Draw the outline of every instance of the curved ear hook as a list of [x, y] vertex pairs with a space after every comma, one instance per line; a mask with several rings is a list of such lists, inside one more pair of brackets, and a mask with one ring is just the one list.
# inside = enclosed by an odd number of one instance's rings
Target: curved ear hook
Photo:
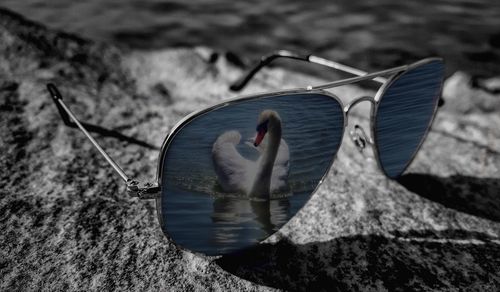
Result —
[[[151, 149], [158, 150], [160, 149], [156, 146], [129, 136], [124, 135], [119, 132], [114, 130], [110, 130], [100, 126], [83, 122], [79, 122], [84, 126], [86, 130], [90, 132], [94, 132], [105, 136], [117, 138], [117, 139]], [[77, 124], [73, 120], [62, 106], [59, 101], [63, 99], [57, 87], [54, 84], [50, 83], [46, 86], [52, 98], [65, 125], [72, 128], [78, 128]]]
[[52, 98], [65, 125], [69, 127], [77, 128], [77, 125], [73, 122], [68, 114], [64, 109], [59, 103], [58, 100], [62, 100], [62, 96], [57, 88], [54, 84], [50, 83], [46, 85], [46, 86]]
[[280, 58], [285, 58], [298, 60], [303, 61], [309, 61], [309, 55], [302, 55], [294, 53], [284, 50], [280, 50], [271, 54], [263, 56], [258, 64], [257, 64], [233, 83], [230, 87], [230, 91], [239, 91], [245, 87], [247, 83], [251, 80], [254, 75], [264, 67], [269, 65], [273, 60]]

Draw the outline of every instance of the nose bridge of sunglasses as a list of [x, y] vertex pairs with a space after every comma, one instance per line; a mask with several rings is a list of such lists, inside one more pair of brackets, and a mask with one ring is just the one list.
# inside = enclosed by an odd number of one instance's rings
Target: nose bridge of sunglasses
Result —
[[345, 125], [348, 126], [350, 121], [349, 118], [351, 111], [354, 107], [361, 103], [365, 101], [370, 102], [372, 106], [373, 105], [375, 104], [375, 101], [373, 97], [369, 96], [360, 96], [362, 97], [353, 98], [355, 99], [351, 101], [344, 106], [343, 110], [345, 114], [345, 120], [346, 118]]
[[373, 105], [375, 104], [375, 100], [374, 97], [370, 96], [360, 96], [362, 97], [357, 97], [346, 105], [344, 108], [344, 112], [346, 113], [346, 117], [348, 115], [352, 108], [353, 108], [357, 105], [362, 102], [368, 101], [369, 102]]
[[[353, 129], [349, 131], [349, 135], [352, 141], [361, 154], [367, 145], [373, 145], [373, 139], [367, 135], [364, 129], [360, 125], [356, 123], [353, 128]], [[370, 102], [373, 106], [375, 103], [375, 99], [371, 96], [362, 96], [356, 98], [344, 107], [344, 111], [347, 119], [351, 110], [357, 105], [363, 102]], [[346, 124], [348, 124], [348, 120], [347, 122]]]

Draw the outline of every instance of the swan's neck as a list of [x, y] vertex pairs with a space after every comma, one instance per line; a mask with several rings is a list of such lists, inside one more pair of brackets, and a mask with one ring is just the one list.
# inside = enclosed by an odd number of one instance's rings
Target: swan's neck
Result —
[[268, 142], [259, 161], [256, 174], [249, 196], [260, 199], [269, 199], [270, 195], [270, 188], [272, 173], [275, 161], [279, 147], [281, 139], [282, 133], [281, 127], [281, 123], [278, 122], [278, 124], [268, 131]]

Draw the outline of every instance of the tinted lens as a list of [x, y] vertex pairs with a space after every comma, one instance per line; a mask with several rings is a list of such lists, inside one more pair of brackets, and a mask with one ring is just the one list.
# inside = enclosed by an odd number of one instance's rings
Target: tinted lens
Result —
[[162, 190], [160, 205], [164, 231], [168, 233], [176, 243], [188, 249], [211, 255], [222, 254], [248, 247], [264, 239], [276, 231], [292, 217], [307, 201], [328, 169], [341, 141], [344, 127], [343, 112], [339, 103], [330, 96], [310, 93], [264, 97], [232, 103], [215, 109], [196, 117], [187, 123], [170, 138], [167, 151], [163, 157]]
[[402, 174], [417, 152], [422, 141], [432, 120], [433, 114], [440, 97], [445, 64], [437, 60], [419, 66], [405, 72], [389, 86], [381, 97], [377, 110], [375, 124], [375, 139], [378, 151], [380, 164], [387, 176], [395, 178]]

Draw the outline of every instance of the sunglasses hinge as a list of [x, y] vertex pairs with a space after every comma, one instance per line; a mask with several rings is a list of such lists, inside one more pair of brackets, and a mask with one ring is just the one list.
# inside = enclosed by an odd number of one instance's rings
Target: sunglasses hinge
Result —
[[140, 199], [156, 199], [159, 195], [160, 191], [160, 187], [158, 185], [151, 183], [141, 183], [135, 180], [130, 180], [128, 181], [127, 182], [127, 192], [130, 196], [134, 197], [138, 197]]

